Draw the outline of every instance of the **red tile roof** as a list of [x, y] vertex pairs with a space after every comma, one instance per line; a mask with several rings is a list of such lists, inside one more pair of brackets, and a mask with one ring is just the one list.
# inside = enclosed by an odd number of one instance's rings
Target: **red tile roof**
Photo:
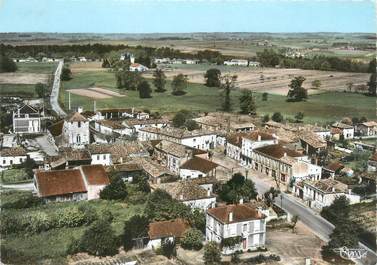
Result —
[[180, 167], [181, 169], [196, 170], [205, 173], [207, 173], [219, 166], [215, 163], [206, 159], [204, 159], [196, 156], [191, 159], [187, 161]]
[[79, 169], [71, 169], [67, 170], [61, 170], [41, 171], [37, 171], [35, 175], [39, 192], [41, 197], [45, 197], [61, 195], [75, 193], [80, 193], [87, 192], [83, 178]]
[[174, 220], [165, 221], [159, 222], [154, 222], [149, 224], [149, 229], [148, 234], [151, 240], [156, 239], [157, 239], [165, 237], [175, 237], [179, 238], [183, 236], [184, 232], [190, 228], [190, 227], [187, 222], [182, 219], [176, 219]]
[[[262, 219], [266, 217], [262, 214], [256, 209], [246, 205], [242, 204], [236, 204], [238, 205], [232, 204], [234, 205], [227, 205], [209, 209], [208, 208], [207, 213], [219, 221], [225, 224], [241, 222], [251, 220]], [[229, 220], [229, 216], [231, 212], [233, 216], [233, 217], [232, 221]]]
[[285, 153], [287, 156], [294, 157], [298, 157], [303, 156], [302, 154], [298, 152], [287, 148], [279, 144], [275, 144], [277, 145], [270, 145], [258, 148], [255, 149], [255, 152], [261, 153], [277, 159], [284, 157]]
[[110, 183], [109, 178], [106, 172], [104, 167], [101, 165], [82, 165], [81, 168], [84, 174], [89, 185], [107, 185]]

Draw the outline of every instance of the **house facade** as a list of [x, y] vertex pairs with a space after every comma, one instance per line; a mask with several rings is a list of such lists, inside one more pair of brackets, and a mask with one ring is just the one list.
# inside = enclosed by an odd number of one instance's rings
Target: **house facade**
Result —
[[200, 157], [194, 156], [194, 157], [190, 159], [180, 166], [180, 170], [179, 172], [180, 178], [184, 180], [201, 178], [210, 177], [215, 177], [216, 175], [216, 169], [219, 165], [209, 160]]
[[358, 124], [357, 129], [358, 133], [363, 136], [376, 136], [377, 134], [377, 122], [373, 121], [367, 121], [369, 122], [365, 122]]
[[67, 117], [64, 121], [62, 132], [63, 141], [65, 144], [65, 146], [69, 146], [75, 148], [81, 148], [88, 144], [89, 144], [90, 140], [89, 121], [83, 116], [78, 112], [76, 112]]
[[[265, 247], [266, 237], [266, 216], [261, 213], [258, 209], [242, 204], [235, 205], [227, 205], [213, 208], [206, 210], [206, 241], [214, 241], [223, 245], [222, 252], [224, 254], [231, 254], [239, 250], [245, 251], [250, 250], [254, 250], [260, 247]], [[232, 245], [226, 243], [230, 241], [236, 241], [236, 244]]]
[[335, 122], [337, 123], [332, 124], [332, 128], [337, 129], [341, 132], [341, 135], [343, 135], [344, 139], [353, 139], [354, 137], [354, 127], [350, 125], [339, 122]]
[[149, 224], [148, 237], [149, 235], [149, 241], [146, 248], [152, 249], [156, 249], [160, 247], [162, 243], [168, 241], [173, 242], [177, 239], [182, 238], [184, 234], [190, 227], [188, 223], [182, 219], [171, 220], [158, 222], [153, 222]]
[[20, 147], [12, 147], [10, 148], [2, 148], [0, 151], [0, 165], [2, 168], [11, 167], [14, 165], [19, 165], [26, 161], [27, 159], [27, 155], [26, 150]]
[[273, 135], [256, 131], [249, 134], [244, 135], [242, 136], [241, 153], [241, 158], [242, 164], [246, 165], [250, 165], [251, 163], [253, 152], [254, 149], [259, 148], [265, 146], [277, 144], [278, 141]]
[[40, 112], [36, 109], [28, 105], [23, 105], [23, 106], [19, 108], [15, 111], [13, 113], [13, 132], [21, 134], [26, 133], [40, 133], [41, 131], [41, 116]]

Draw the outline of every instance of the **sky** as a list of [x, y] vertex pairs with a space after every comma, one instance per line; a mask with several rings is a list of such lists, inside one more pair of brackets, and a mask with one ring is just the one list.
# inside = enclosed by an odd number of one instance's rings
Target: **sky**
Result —
[[0, 0], [0, 32], [29, 32], [98, 33], [174, 33], [197, 32], [363, 32], [376, 33], [376, 5], [374, 0], [206, 0], [73, 0]]

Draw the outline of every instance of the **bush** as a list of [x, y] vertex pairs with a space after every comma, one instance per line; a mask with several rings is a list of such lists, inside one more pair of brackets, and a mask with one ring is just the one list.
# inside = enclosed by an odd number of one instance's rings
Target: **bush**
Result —
[[205, 245], [204, 249], [204, 253], [203, 258], [205, 262], [205, 264], [209, 264], [218, 263], [221, 261], [221, 252], [219, 247], [217, 243], [212, 241], [209, 242], [209, 243]]
[[117, 176], [112, 179], [110, 184], [105, 187], [100, 193], [100, 197], [101, 199], [110, 200], [124, 200], [127, 196], [128, 194], [126, 185], [121, 177]]
[[190, 229], [185, 232], [183, 237], [180, 243], [181, 243], [181, 246], [185, 249], [196, 250], [200, 250], [203, 246], [202, 242], [203, 240], [203, 235], [200, 230], [196, 229]]
[[40, 198], [33, 196], [32, 192], [18, 191], [8, 191], [10, 192], [5, 192], [1, 194], [1, 208], [2, 210], [7, 209], [20, 209], [34, 207], [42, 204], [43, 202]]
[[165, 240], [166, 241], [162, 242], [160, 250], [162, 255], [163, 255], [169, 259], [176, 256], [176, 248], [175, 241]]

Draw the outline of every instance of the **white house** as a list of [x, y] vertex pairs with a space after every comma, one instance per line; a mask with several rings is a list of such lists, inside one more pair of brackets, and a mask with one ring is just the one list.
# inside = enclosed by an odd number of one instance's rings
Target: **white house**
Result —
[[200, 130], [189, 131], [184, 129], [174, 128], [158, 128], [150, 127], [148, 128], [143, 128], [139, 129], [138, 139], [139, 141], [160, 140], [166, 140], [182, 144], [191, 147], [199, 149], [204, 150], [212, 149], [216, 147], [216, 133]]
[[253, 131], [252, 133], [246, 134], [242, 136], [241, 152], [241, 156], [242, 164], [247, 165], [251, 164], [251, 160], [253, 152], [254, 149], [266, 146], [271, 145], [277, 144], [278, 140], [271, 134], [266, 133], [257, 131]]
[[182, 238], [184, 234], [190, 227], [188, 223], [182, 219], [171, 220], [158, 222], [153, 222], [149, 224], [149, 228], [148, 232], [149, 240], [147, 248], [152, 249], [156, 249], [160, 247], [163, 242], [169, 241], [173, 242], [177, 239]]
[[141, 64], [137, 63], [131, 63], [131, 65], [129, 67], [129, 71], [134, 72], [144, 72], [148, 70], [149, 70], [148, 67], [145, 66]]
[[331, 205], [335, 198], [341, 196], [345, 196], [349, 199], [351, 204], [358, 203], [360, 202], [360, 196], [351, 193], [351, 191], [346, 184], [330, 178], [331, 179], [325, 179], [314, 181], [306, 180], [301, 184], [303, 187], [303, 193], [300, 194], [298, 189], [295, 190], [295, 194], [303, 199], [308, 202], [310, 207], [320, 209], [324, 208], [323, 207]]
[[26, 152], [23, 148], [19, 147], [13, 147], [11, 148], [2, 148], [0, 151], [0, 163], [1, 167], [8, 167], [21, 164], [26, 161], [27, 157], [27, 153]]
[[192, 208], [196, 208], [206, 210], [211, 207], [215, 205], [216, 201], [216, 197], [211, 191], [206, 189], [195, 183], [190, 181], [182, 181], [178, 182], [165, 183], [160, 184], [159, 188], [164, 190], [170, 194], [173, 198]]
[[180, 167], [179, 174], [181, 179], [187, 180], [188, 179], [192, 179], [208, 177], [212, 177], [216, 176], [216, 169], [219, 165], [209, 160], [196, 156], [194, 156], [194, 157], [187, 161], [183, 164]]
[[89, 152], [91, 156], [91, 164], [94, 165], [101, 165], [108, 166], [112, 165], [111, 149], [110, 145], [102, 144], [92, 144], [88, 146]]
[[[264, 247], [266, 238], [266, 216], [261, 213], [258, 209], [242, 204], [235, 205], [227, 205], [214, 208], [208, 209], [206, 213], [206, 241], [214, 241], [223, 245], [222, 254], [231, 254], [238, 250], [244, 251], [257, 249], [259, 247]], [[230, 244], [231, 241], [236, 242], [234, 245]]]
[[75, 169], [53, 170], [41, 171], [43, 170], [36, 171], [34, 177], [34, 187], [38, 197], [42, 198], [45, 202], [53, 202], [76, 201], [98, 199], [99, 197], [99, 193], [105, 186], [109, 184], [109, 179], [102, 165], [86, 165]]
[[224, 65], [233, 66], [248, 66], [248, 60], [240, 59], [233, 59], [229, 61], [224, 61]]
[[23, 106], [19, 108], [15, 111], [13, 113], [13, 132], [22, 134], [23, 133], [37, 133], [41, 132], [41, 115], [38, 110], [28, 105], [23, 105]]
[[344, 139], [353, 139], [354, 137], [354, 127], [350, 125], [339, 122], [337, 122], [331, 125], [332, 128], [340, 130], [342, 135], [343, 135]]
[[367, 121], [369, 122], [365, 122], [358, 124], [357, 129], [358, 133], [363, 136], [377, 136], [377, 122], [375, 121]]
[[143, 128], [153, 127], [156, 128], [163, 128], [167, 126], [168, 125], [168, 121], [164, 119], [148, 119], [150, 118], [142, 119], [137, 118], [135, 119], [127, 119], [122, 122], [122, 125], [124, 125], [126, 129], [126, 134], [129, 135], [133, 135], [139, 133], [139, 130]]
[[115, 133], [121, 135], [129, 135], [128, 133], [129, 131], [126, 126], [123, 125], [119, 122], [111, 120], [98, 120], [100, 121], [95, 121], [94, 125], [97, 132], [108, 135], [112, 135]]
[[88, 144], [90, 140], [89, 121], [83, 116], [79, 112], [75, 112], [67, 117], [64, 121], [62, 130], [62, 134], [63, 146], [69, 146], [75, 148], [81, 148]]

